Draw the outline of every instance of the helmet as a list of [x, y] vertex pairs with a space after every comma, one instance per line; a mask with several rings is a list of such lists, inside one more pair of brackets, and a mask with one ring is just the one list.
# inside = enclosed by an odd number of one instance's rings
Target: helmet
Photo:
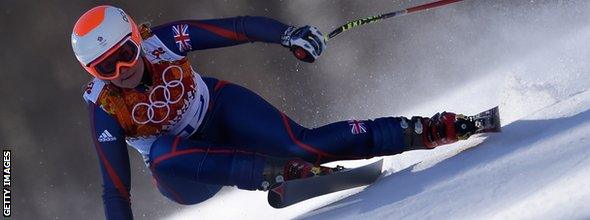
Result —
[[92, 75], [100, 79], [109, 80], [118, 78], [120, 74], [120, 68], [124, 66], [130, 67], [136, 63], [140, 54], [141, 36], [137, 26], [133, 20], [121, 9], [112, 6], [104, 5], [92, 8], [81, 16], [76, 23], [73, 29], [71, 37], [72, 46], [76, 57], [83, 67]]

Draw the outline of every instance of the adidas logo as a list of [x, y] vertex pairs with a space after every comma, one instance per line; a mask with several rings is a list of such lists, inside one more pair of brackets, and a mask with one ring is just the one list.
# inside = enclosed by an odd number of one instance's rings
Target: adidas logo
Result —
[[108, 142], [118, 140], [113, 136], [111, 135], [108, 130], [104, 130], [100, 136], [98, 137], [98, 141], [101, 142]]

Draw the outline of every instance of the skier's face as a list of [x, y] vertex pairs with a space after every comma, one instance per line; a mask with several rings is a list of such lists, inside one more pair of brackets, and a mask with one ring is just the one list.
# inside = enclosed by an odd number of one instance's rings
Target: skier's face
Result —
[[144, 62], [142, 58], [140, 57], [134, 66], [130, 67], [122, 67], [121, 70], [121, 74], [119, 78], [111, 80], [110, 82], [111, 82], [115, 85], [122, 88], [134, 88], [139, 85], [140, 82], [143, 76], [144, 70]]

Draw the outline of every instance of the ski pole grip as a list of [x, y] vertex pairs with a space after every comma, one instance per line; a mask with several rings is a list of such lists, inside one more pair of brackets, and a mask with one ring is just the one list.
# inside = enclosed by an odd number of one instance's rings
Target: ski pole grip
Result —
[[298, 46], [292, 46], [291, 49], [292, 52], [296, 58], [300, 60], [305, 62], [312, 63], [315, 61], [314, 57], [307, 51], [304, 49]]

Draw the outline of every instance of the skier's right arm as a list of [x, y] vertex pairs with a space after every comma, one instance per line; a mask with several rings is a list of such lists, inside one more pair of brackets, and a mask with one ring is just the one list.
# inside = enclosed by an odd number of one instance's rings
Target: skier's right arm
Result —
[[93, 102], [87, 101], [90, 118], [90, 124], [92, 132], [92, 137], [95, 149], [98, 155], [99, 162], [102, 173], [103, 185], [103, 195], [102, 195], [105, 211], [106, 219], [132, 219], [133, 217], [130, 202], [130, 170], [129, 159], [123, 130], [116, 120]]

